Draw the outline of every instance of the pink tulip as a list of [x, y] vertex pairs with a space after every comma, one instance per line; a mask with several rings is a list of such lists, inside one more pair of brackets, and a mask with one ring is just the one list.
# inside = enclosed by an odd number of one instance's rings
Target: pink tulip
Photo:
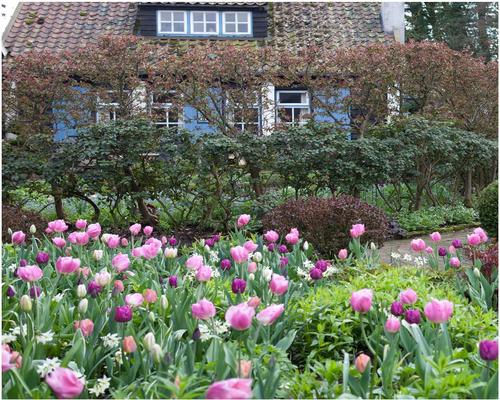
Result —
[[127, 238], [122, 238], [121, 241], [121, 246], [123, 247], [127, 247], [129, 243]]
[[142, 227], [140, 226], [142, 225], [137, 223], [132, 225], [129, 228], [130, 231], [133, 236], [137, 236], [140, 232]]
[[62, 238], [58, 237], [56, 237], [52, 239], [52, 241], [56, 247], [61, 248], [62, 248], [66, 245], [66, 241]]
[[26, 234], [25, 234], [21, 231], [15, 231], [17, 232], [13, 232], [11, 238], [13, 244], [20, 245], [24, 243], [26, 238]]
[[[11, 352], [7, 348], [9, 347], [2, 346], [2, 372], [4, 373], [10, 370], [11, 369], [16, 367], [16, 365], [12, 362], [11, 357], [12, 356]], [[6, 379], [5, 375], [3, 379]]]
[[58, 232], [58, 233], [66, 231], [68, 228], [68, 227], [64, 220], [60, 219], [59, 220], [55, 220], [48, 223], [48, 228], [53, 232]]
[[110, 249], [114, 249], [120, 246], [120, 239], [119, 235], [111, 234], [107, 236], [106, 244]]
[[265, 326], [273, 324], [277, 319], [281, 316], [285, 309], [284, 304], [274, 304], [269, 306], [257, 314], [256, 319]]
[[73, 370], [66, 368], [58, 367], [53, 371], [45, 376], [45, 380], [48, 385], [59, 399], [68, 399], [77, 398], [82, 393], [84, 389], [84, 385], [77, 375]]
[[456, 248], [452, 245], [450, 245], [448, 249], [448, 253], [452, 254], [456, 254]]
[[371, 309], [372, 303], [373, 294], [372, 290], [368, 289], [361, 289], [361, 290], [353, 292], [350, 299], [350, 303], [354, 311], [362, 313], [366, 313]]
[[209, 386], [206, 395], [206, 399], [248, 399], [252, 398], [252, 387], [251, 389], [252, 380], [250, 379], [233, 378], [225, 380], [216, 382]]
[[385, 330], [390, 333], [395, 333], [399, 331], [400, 329], [400, 325], [401, 325], [399, 320], [397, 317], [390, 315], [385, 324]]
[[137, 248], [132, 248], [131, 253], [132, 256], [135, 257], [142, 257], [142, 246]]
[[470, 235], [467, 235], [467, 241], [470, 246], [476, 246], [482, 243], [481, 236], [478, 234], [474, 233]]
[[134, 306], [137, 307], [141, 305], [144, 301], [144, 297], [139, 293], [135, 293], [133, 294], [129, 294], [125, 296], [125, 303], [130, 306]]
[[94, 328], [94, 324], [92, 320], [88, 319], [86, 319], [79, 321], [75, 321], [73, 324], [75, 330], [80, 329], [84, 337], [86, 337], [90, 336], [93, 332]]
[[450, 266], [456, 268], [460, 267], [461, 263], [459, 259], [456, 257], [451, 257], [449, 261]]
[[195, 275], [196, 279], [200, 282], [205, 282], [210, 280], [212, 276], [212, 271], [211, 267], [206, 265], [202, 265], [197, 271]]
[[418, 297], [416, 292], [415, 291], [411, 289], [407, 289], [407, 290], [401, 292], [399, 296], [400, 301], [404, 304], [413, 304], [417, 301]]
[[155, 290], [147, 288], [144, 292], [144, 300], [148, 303], [153, 303], [157, 301], [157, 294]]
[[137, 350], [137, 346], [135, 340], [133, 336], [127, 336], [123, 338], [123, 352], [126, 353], [132, 353], [136, 351]]
[[290, 233], [285, 236], [285, 238], [286, 242], [292, 245], [294, 245], [298, 243], [299, 239], [300, 238], [296, 235], [292, 233]]
[[68, 235], [68, 241], [73, 244], [84, 245], [88, 244], [90, 238], [86, 232], [72, 232], [72, 233]]
[[432, 241], [437, 242], [441, 240], [441, 234], [438, 232], [434, 232], [430, 234], [430, 237]]
[[246, 303], [241, 303], [236, 306], [232, 306], [227, 309], [225, 316], [225, 320], [233, 329], [241, 331], [248, 329], [252, 325], [252, 320], [255, 314], [255, 308], [251, 307]]
[[248, 268], [247, 268], [249, 273], [255, 273], [257, 270], [257, 264], [255, 262], [251, 262], [248, 264]]
[[341, 260], [343, 260], [347, 259], [348, 255], [348, 253], [347, 249], [341, 249], [338, 254], [338, 258]]
[[113, 257], [112, 261], [112, 265], [117, 272], [119, 273], [124, 271], [129, 268], [130, 262], [128, 255], [129, 254], [126, 254], [119, 253]]
[[272, 278], [269, 285], [270, 289], [272, 293], [278, 295], [282, 295], [287, 292], [289, 283], [287, 279], [284, 277], [278, 274], [273, 274]]
[[248, 360], [245, 360], [241, 359], [239, 365], [239, 377], [242, 378], [249, 378], [251, 374], [252, 366], [252, 362]]
[[19, 267], [17, 270], [17, 276], [26, 282], [33, 282], [39, 280], [43, 275], [43, 271], [36, 265], [30, 265], [32, 266]]
[[79, 269], [81, 261], [77, 258], [69, 257], [59, 257], [56, 262], [56, 269], [59, 273], [66, 274], [72, 273]]
[[185, 264], [188, 269], [195, 270], [199, 269], [203, 264], [204, 263], [203, 258], [201, 255], [193, 255], [186, 260]]
[[365, 228], [364, 224], [354, 224], [350, 230], [350, 234], [352, 238], [358, 238], [365, 233]]
[[361, 373], [363, 373], [366, 369], [367, 366], [370, 361], [370, 357], [367, 355], [363, 353], [361, 353], [355, 360], [355, 366], [357, 370]]
[[88, 234], [90, 238], [95, 239], [101, 234], [101, 227], [99, 223], [94, 223], [96, 224], [90, 224], [87, 228], [87, 234]]
[[153, 231], [153, 227], [149, 226], [145, 226], [143, 229], [143, 233], [147, 236], [150, 236], [151, 235]]
[[291, 228], [290, 231], [290, 233], [298, 237], [300, 236], [299, 233], [298, 229], [296, 228]]
[[161, 247], [157, 247], [156, 245], [152, 244], [146, 244], [141, 247], [141, 254], [144, 258], [148, 259], [152, 259], [156, 257], [161, 251]]
[[243, 214], [241, 215], [240, 215], [237, 221], [237, 226], [240, 228], [248, 224], [250, 220], [251, 216], [247, 214]]
[[413, 239], [411, 242], [411, 247], [413, 251], [417, 252], [421, 252], [426, 248], [426, 244], [425, 243], [422, 239], [418, 238], [419, 239]]
[[450, 318], [453, 312], [453, 303], [447, 300], [438, 300], [434, 299], [425, 305], [424, 312], [425, 316], [433, 323], [446, 323]]
[[263, 236], [265, 240], [272, 243], [277, 241], [279, 238], [279, 234], [273, 230], [268, 230]]
[[115, 294], [120, 293], [122, 293], [124, 290], [124, 285], [122, 281], [120, 280], [115, 280], [113, 283], [113, 291]]
[[237, 247], [233, 247], [230, 249], [230, 253], [233, 259], [236, 263], [242, 263], [248, 260], [249, 252], [247, 249], [241, 246], [235, 246]]
[[216, 311], [215, 307], [211, 301], [203, 299], [192, 305], [191, 310], [193, 317], [200, 320], [208, 320], [216, 315]]
[[247, 304], [251, 307], [255, 309], [256, 308], [260, 305], [260, 298], [256, 296], [252, 297], [247, 301]]
[[258, 247], [258, 245], [253, 242], [254, 241], [249, 240], [248, 241], [244, 243], [243, 247], [249, 252], [254, 252]]
[[78, 219], [75, 224], [75, 226], [76, 228], [81, 230], [85, 229], [87, 225], [87, 221], [82, 219]]
[[480, 236], [482, 242], [487, 242], [488, 240], [488, 236], [484, 230], [481, 228], [479, 227], [474, 229], [474, 234], [476, 234]]
[[428, 246], [425, 248], [425, 252], [429, 254], [432, 254], [434, 251], [432, 247]]

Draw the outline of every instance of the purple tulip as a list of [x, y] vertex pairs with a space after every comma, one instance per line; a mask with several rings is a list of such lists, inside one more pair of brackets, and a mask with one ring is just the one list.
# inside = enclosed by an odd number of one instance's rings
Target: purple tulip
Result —
[[452, 243], [453, 247], [457, 248], [455, 249], [462, 248], [462, 244], [461, 240], [457, 239], [453, 240]]
[[323, 271], [319, 268], [315, 267], [311, 269], [309, 274], [310, 276], [313, 280], [317, 280], [321, 279], [323, 275]]
[[442, 257], [445, 257], [447, 254], [447, 249], [444, 247], [439, 247], [438, 251], [438, 255]]
[[176, 288], [178, 284], [177, 280], [178, 280], [177, 276], [175, 275], [171, 275], [168, 280], [168, 282], [171, 287]]
[[39, 252], [36, 257], [36, 263], [40, 264], [44, 264], [48, 263], [49, 259], [50, 258], [48, 253], [44, 252]]
[[492, 361], [497, 359], [498, 357], [498, 342], [495, 340], [484, 340], [479, 343], [479, 353], [481, 358], [486, 361]]
[[403, 303], [399, 301], [396, 301], [391, 304], [391, 314], [395, 316], [400, 316], [404, 314], [404, 308]]
[[131, 307], [124, 305], [126, 306], [117, 306], [115, 309], [115, 316], [114, 318], [116, 322], [127, 322], [131, 320], [132, 318], [133, 312]]
[[267, 245], [268, 250], [271, 252], [275, 250], [275, 243], [271, 243]]
[[235, 278], [232, 282], [231, 288], [232, 288], [233, 293], [237, 294], [240, 293], [244, 293], [244, 292], [246, 288], [246, 281], [242, 279], [238, 278]]
[[231, 261], [228, 259], [222, 259], [220, 263], [220, 268], [225, 271], [227, 271], [231, 269]]
[[192, 335], [192, 340], [196, 341], [200, 339], [201, 337], [201, 333], [199, 328], [197, 327], [194, 331]]
[[170, 246], [174, 246], [178, 243], [177, 239], [173, 236], [168, 240]]
[[9, 285], [7, 289], [7, 292], [6, 293], [8, 297], [14, 297], [16, 294], [16, 292], [13, 286]]
[[102, 289], [103, 288], [94, 281], [90, 281], [87, 288], [87, 292], [93, 297], [97, 297], [102, 290]]
[[327, 269], [329, 264], [327, 260], [320, 259], [315, 263], [315, 267], [320, 269], [322, 272], [326, 272]]
[[287, 257], [281, 257], [280, 260], [280, 267], [284, 267], [288, 265], [289, 261]]
[[288, 252], [287, 246], [283, 244], [279, 246], [279, 252], [283, 254]]
[[220, 241], [221, 237], [221, 235], [220, 234], [216, 234], [212, 236], [212, 238], [216, 243]]
[[209, 247], [213, 247], [215, 243], [215, 240], [213, 238], [209, 238], [205, 240], [205, 244], [209, 246]]
[[20, 268], [21, 267], [24, 267], [28, 265], [28, 261], [25, 259], [21, 259], [19, 263]]
[[421, 319], [420, 312], [419, 310], [415, 309], [410, 309], [406, 311], [405, 315], [405, 319], [408, 323], [413, 324], [419, 324]]
[[32, 288], [31, 286], [29, 293], [32, 298], [36, 298], [40, 297], [41, 293], [42, 293], [42, 289], [40, 287], [34, 286]]

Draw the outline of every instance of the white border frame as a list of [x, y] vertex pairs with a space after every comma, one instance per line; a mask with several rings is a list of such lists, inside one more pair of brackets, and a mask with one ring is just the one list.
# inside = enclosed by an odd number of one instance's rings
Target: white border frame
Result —
[[[252, 33], [252, 12], [248, 11], [226, 11], [222, 12], [222, 34], [225, 35], [237, 36], [242, 35], [251, 35]], [[246, 14], [247, 16], [247, 21], [248, 31], [243, 33], [244, 32], [226, 32], [226, 14], [228, 13], [234, 13], [235, 15], [235, 29], [237, 30], [238, 23], [237, 20], [237, 14]]]
[[[184, 35], [188, 34], [188, 24], [187, 11], [181, 10], [158, 10], [157, 13], [157, 34], [166, 35]], [[184, 21], [184, 31], [182, 32], [165, 32], [160, 30], [161, 28], [161, 13], [163, 12], [181, 12], [183, 13]], [[174, 21], [172, 17], [172, 29], [174, 26]]]
[[[220, 13], [219, 11], [203, 10], [194, 10], [190, 11], [190, 32], [189, 34], [193, 36], [219, 36], [220, 34], [220, 25], [219, 21]], [[216, 25], [216, 32], [194, 32], [194, 29], [193, 29], [195, 21], [194, 20], [194, 13], [197, 13], [195, 12], [208, 13], [215, 13], [216, 17], [215, 21]], [[204, 27], [204, 31], [206, 28], [206, 23], [207, 25], [206, 16], [205, 14], [203, 21]], [[196, 21], [196, 23], [200, 23], [200, 21]], [[210, 22], [208, 23], [212, 23], [214, 22]]]

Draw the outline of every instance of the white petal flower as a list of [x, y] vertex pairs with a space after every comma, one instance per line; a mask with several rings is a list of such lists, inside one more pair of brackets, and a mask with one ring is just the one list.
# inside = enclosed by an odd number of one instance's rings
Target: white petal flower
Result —
[[45, 378], [46, 375], [54, 370], [60, 366], [61, 364], [60, 360], [57, 357], [55, 358], [43, 360], [40, 364], [36, 366], [36, 370], [39, 375], [41, 378]]
[[120, 337], [116, 334], [109, 334], [100, 338], [104, 341], [103, 342], [104, 346], [107, 347], [112, 348], [118, 346], [120, 343]]
[[49, 343], [53, 340], [54, 334], [50, 329], [49, 331], [42, 333], [36, 336], [36, 342], [39, 343], [44, 344]]

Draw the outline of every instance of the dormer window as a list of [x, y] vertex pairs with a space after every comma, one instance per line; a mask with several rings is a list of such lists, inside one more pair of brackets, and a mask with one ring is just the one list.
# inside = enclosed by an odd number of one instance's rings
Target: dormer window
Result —
[[163, 10], [158, 12], [158, 34], [187, 34], [187, 11], [177, 11]]
[[223, 34], [228, 35], [244, 35], [251, 34], [251, 12], [223, 12]]
[[204, 35], [215, 35], [219, 34], [219, 13], [214, 11], [192, 11], [191, 14], [191, 33], [197, 35], [195, 34]]

